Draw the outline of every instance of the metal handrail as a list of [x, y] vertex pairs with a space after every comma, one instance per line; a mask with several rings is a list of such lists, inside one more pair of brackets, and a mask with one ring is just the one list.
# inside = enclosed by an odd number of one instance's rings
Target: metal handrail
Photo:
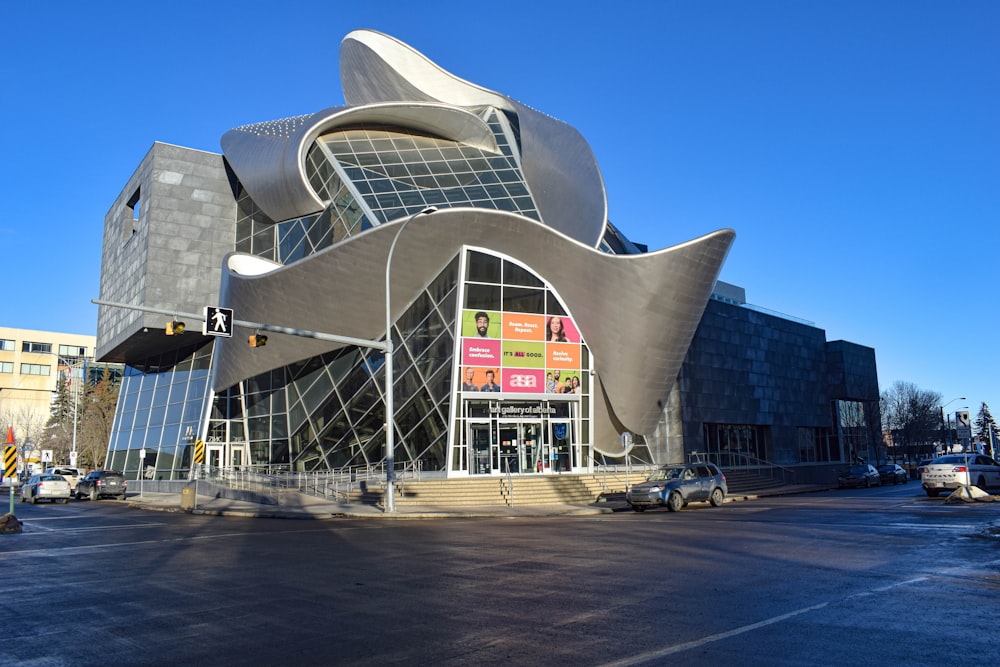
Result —
[[509, 506], [512, 507], [514, 506], [514, 491], [511, 470], [510, 472], [509, 458], [505, 456], [504, 460], [504, 464], [506, 469], [506, 473], [507, 485], [509, 496]]
[[[273, 495], [280, 498], [282, 493], [289, 490], [325, 498], [334, 498], [346, 502], [350, 501], [351, 491], [360, 490], [363, 483], [382, 482], [385, 478], [385, 463], [381, 462], [376, 464], [353, 465], [325, 471], [291, 471], [289, 466], [257, 465], [233, 466], [222, 468], [197, 463], [191, 470], [191, 479], [211, 481], [229, 488]], [[397, 477], [401, 492], [406, 479], [417, 480], [421, 478], [423, 465], [421, 460], [405, 463]]]
[[[737, 468], [765, 470], [772, 480], [778, 480], [777, 472], [780, 472], [780, 481], [785, 484], [794, 483], [796, 474], [793, 469], [741, 452], [725, 451], [725, 458], [729, 460], [724, 464], [722, 452], [701, 452], [695, 451], [688, 454], [688, 462], [711, 462], [722, 468]], [[740, 463], [734, 464], [734, 459]]]

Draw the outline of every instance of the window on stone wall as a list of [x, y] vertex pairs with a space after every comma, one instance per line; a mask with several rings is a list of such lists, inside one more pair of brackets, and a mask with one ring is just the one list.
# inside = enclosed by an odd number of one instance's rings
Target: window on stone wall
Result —
[[136, 233], [140, 214], [141, 200], [141, 189], [137, 187], [135, 191], [126, 203], [126, 214], [122, 223], [122, 237], [123, 243], [127, 241]]

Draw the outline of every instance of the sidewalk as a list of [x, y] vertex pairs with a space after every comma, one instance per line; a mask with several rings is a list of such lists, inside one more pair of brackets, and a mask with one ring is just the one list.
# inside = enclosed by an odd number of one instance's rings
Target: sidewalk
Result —
[[[125, 501], [129, 507], [146, 510], [232, 517], [324, 520], [329, 519], [379, 519], [400, 520], [404, 519], [542, 517], [597, 515], [631, 510], [627, 504], [619, 498], [587, 504], [557, 504], [509, 506], [414, 506], [408, 504], [396, 507], [396, 513], [385, 513], [382, 507], [358, 502], [351, 503], [326, 500], [295, 492], [285, 492], [276, 505], [198, 495], [194, 510], [181, 509], [181, 493], [146, 492], [139, 495], [129, 495]], [[726, 502], [739, 502], [765, 497], [796, 494], [825, 490], [824, 486], [796, 485], [763, 490], [756, 493], [734, 495], [727, 498]]]

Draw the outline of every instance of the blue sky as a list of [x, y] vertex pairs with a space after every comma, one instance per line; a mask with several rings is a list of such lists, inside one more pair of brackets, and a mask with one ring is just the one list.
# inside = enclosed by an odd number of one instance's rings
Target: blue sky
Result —
[[1000, 4], [991, 0], [840, 0], [833, 2], [702, 0], [604, 4], [553, 2], [538, 3], [260, 1], [7, 3], [0, 26], [4, 143], [0, 174], [4, 204], [0, 227], [7, 287], [0, 325], [95, 334], [103, 217], [154, 140], [218, 153], [221, 134], [239, 125], [308, 113], [343, 102], [339, 81], [339, 40], [355, 27], [381, 30], [408, 43], [456, 75], [513, 97], [575, 126], [590, 142], [606, 180], [611, 219], [632, 238], [657, 250], [729, 226], [738, 234], [721, 278], [744, 287], [752, 304], [812, 321], [829, 336], [875, 347], [882, 389], [899, 380], [941, 393], [951, 410], [968, 405], [974, 414], [985, 400], [1000, 417], [1000, 360], [995, 343], [1000, 325], [995, 261], [1000, 233], [1000, 41]]

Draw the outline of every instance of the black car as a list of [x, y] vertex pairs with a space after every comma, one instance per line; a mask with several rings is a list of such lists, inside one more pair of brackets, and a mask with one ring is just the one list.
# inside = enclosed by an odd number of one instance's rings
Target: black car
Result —
[[888, 484], [890, 483], [894, 485], [908, 482], [909, 477], [905, 469], [896, 464], [884, 464], [877, 467], [882, 484]]
[[89, 473], [77, 483], [75, 494], [77, 500], [86, 497], [95, 501], [102, 497], [115, 497], [120, 500], [124, 499], [127, 488], [127, 482], [122, 473], [110, 470], [98, 470]]
[[838, 485], [841, 488], [854, 487], [868, 487], [881, 485], [881, 478], [879, 472], [872, 466], [868, 464], [852, 466], [838, 477]]

